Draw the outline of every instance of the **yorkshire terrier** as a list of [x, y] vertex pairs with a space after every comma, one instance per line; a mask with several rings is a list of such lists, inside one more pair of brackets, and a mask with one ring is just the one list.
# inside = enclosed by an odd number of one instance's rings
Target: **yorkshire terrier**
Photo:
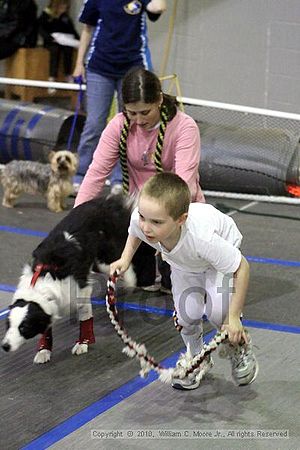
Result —
[[75, 175], [78, 161], [76, 156], [72, 152], [65, 150], [55, 152], [52, 150], [49, 154], [49, 163], [45, 164], [31, 161], [14, 160], [5, 165], [0, 173], [1, 182], [4, 190], [2, 205], [11, 209], [18, 198], [22, 193], [35, 194], [41, 194], [46, 196], [48, 209], [53, 212], [61, 212], [65, 207], [65, 199], [70, 195], [74, 193], [72, 178]]

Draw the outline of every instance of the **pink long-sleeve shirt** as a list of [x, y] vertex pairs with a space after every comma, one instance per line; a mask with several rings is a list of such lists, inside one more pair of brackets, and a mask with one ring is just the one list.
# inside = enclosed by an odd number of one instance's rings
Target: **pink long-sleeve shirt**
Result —
[[[178, 111], [175, 116], [167, 125], [163, 143], [162, 160], [162, 166], [164, 170], [174, 172], [186, 181], [190, 189], [193, 202], [205, 202], [199, 183], [200, 139], [199, 129], [195, 121], [185, 113]], [[105, 182], [119, 158], [119, 141], [124, 122], [124, 113], [119, 113], [109, 122], [102, 134], [93, 156], [93, 160], [81, 185], [75, 201], [75, 206], [94, 198], [100, 193]], [[129, 192], [134, 193], [140, 190], [147, 179], [157, 172], [153, 161], [158, 133], [158, 127], [146, 131], [132, 122], [127, 140], [127, 162], [129, 177]]]

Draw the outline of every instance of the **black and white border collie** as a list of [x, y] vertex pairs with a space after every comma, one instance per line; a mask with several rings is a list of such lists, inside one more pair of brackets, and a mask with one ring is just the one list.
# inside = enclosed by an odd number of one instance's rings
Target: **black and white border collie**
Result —
[[[73, 354], [79, 355], [87, 352], [89, 345], [95, 342], [93, 330], [93, 313], [90, 299], [92, 294], [91, 271], [97, 266], [101, 268], [119, 258], [127, 237], [131, 211], [133, 206], [133, 200], [125, 197], [121, 194], [106, 193], [71, 210], [69, 214], [58, 224], [32, 253], [32, 263], [25, 266], [11, 304], [7, 320], [7, 330], [2, 343], [2, 348], [8, 352], [16, 350], [27, 340], [37, 335], [42, 334], [38, 344], [38, 351], [35, 356], [34, 363], [44, 363], [50, 360], [52, 348], [52, 325], [55, 320], [69, 314], [74, 304], [77, 309], [80, 323], [80, 334], [78, 340], [72, 349]], [[126, 285], [135, 285], [134, 269], [130, 269], [124, 281]]]

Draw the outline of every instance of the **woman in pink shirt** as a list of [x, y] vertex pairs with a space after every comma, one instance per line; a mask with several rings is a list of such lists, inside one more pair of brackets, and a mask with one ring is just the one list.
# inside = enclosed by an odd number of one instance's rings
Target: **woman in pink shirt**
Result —
[[[147, 179], [156, 173], [162, 171], [173, 171], [186, 181], [190, 189], [193, 201], [204, 202], [204, 197], [199, 184], [200, 136], [197, 124], [190, 116], [178, 110], [176, 98], [162, 92], [161, 83], [155, 74], [143, 68], [135, 68], [127, 73], [123, 80], [122, 92], [124, 111], [116, 115], [108, 124], [102, 134], [97, 147], [94, 153], [93, 160], [84, 178], [75, 201], [75, 207], [97, 196], [101, 191], [106, 180], [110, 175], [116, 163], [120, 160], [123, 180], [123, 190], [131, 194], [139, 191]], [[154, 284], [156, 272], [153, 252], [149, 253], [149, 247], [145, 246], [136, 254], [135, 268], [139, 286], [147, 286], [149, 291]], [[170, 288], [169, 283], [162, 274], [162, 288]]]

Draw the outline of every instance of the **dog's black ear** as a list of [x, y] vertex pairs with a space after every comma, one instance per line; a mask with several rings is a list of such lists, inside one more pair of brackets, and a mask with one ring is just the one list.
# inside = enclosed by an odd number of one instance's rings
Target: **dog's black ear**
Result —
[[17, 299], [14, 303], [9, 306], [9, 309], [11, 309], [17, 306], [19, 307], [23, 307], [27, 305], [29, 303], [23, 299]]
[[37, 303], [33, 302], [29, 302], [29, 308], [28, 313], [26, 317], [20, 326], [21, 328], [20, 330], [25, 339], [29, 339], [39, 334], [43, 334], [50, 325], [51, 327], [51, 316], [46, 313]]

